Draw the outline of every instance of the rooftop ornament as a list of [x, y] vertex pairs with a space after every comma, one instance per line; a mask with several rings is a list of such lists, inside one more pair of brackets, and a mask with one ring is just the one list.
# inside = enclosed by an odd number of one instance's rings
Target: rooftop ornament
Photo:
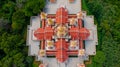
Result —
[[70, 25], [74, 25], [75, 23], [75, 18], [71, 18], [70, 21]]
[[39, 51], [39, 55], [42, 57], [43, 57], [47, 54], [45, 54], [45, 50], [40, 49], [42, 50]]
[[47, 41], [47, 47], [50, 48], [54, 46], [54, 45], [53, 41], [49, 41], [51, 40]]
[[54, 23], [54, 21], [50, 18], [48, 18], [48, 25], [53, 25]]
[[85, 50], [84, 49], [80, 49], [79, 52], [79, 54], [77, 55], [81, 56], [85, 55]]
[[78, 45], [77, 42], [78, 41], [73, 40], [71, 41], [70, 42], [70, 47], [74, 48]]
[[83, 15], [82, 12], [80, 12], [77, 14], [77, 18], [82, 18]]
[[65, 36], [67, 33], [67, 28], [64, 26], [61, 25], [57, 27], [57, 36], [60, 37]]
[[48, 65], [46, 64], [40, 64], [39, 67], [46, 67]]
[[42, 11], [40, 17], [41, 15], [41, 19], [46, 19], [47, 14], [43, 12]]
[[85, 67], [85, 64], [81, 63], [83, 64], [77, 64], [77, 67]]

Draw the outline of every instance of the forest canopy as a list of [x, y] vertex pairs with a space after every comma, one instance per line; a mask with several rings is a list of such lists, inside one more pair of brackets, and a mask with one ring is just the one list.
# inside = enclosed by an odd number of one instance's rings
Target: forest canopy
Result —
[[29, 56], [28, 55], [28, 48], [26, 46], [26, 34], [27, 28], [26, 30], [28, 23], [29, 25], [30, 20], [30, 16], [32, 16], [36, 15], [42, 11], [45, 5], [45, 0], [34, 0], [36, 1], [32, 0], [0, 0], [0, 67], [32, 67], [34, 60], [35, 59]]
[[[120, 67], [120, 8], [119, 4], [120, 6], [120, 1], [118, 0], [83, 0], [86, 2], [83, 4], [86, 4], [87, 10], [89, 13], [90, 14], [94, 15], [95, 17], [95, 23], [97, 24], [98, 28], [98, 35], [99, 45], [97, 46], [97, 52], [98, 52], [97, 55], [93, 57], [92, 61], [93, 61], [91, 65], [88, 65], [88, 67]], [[98, 63], [102, 60], [96, 60], [99, 59], [101, 54], [102, 54], [103, 53], [104, 54], [101, 57], [102, 59], [104, 55], [105, 57], [103, 63]], [[101, 51], [102, 53], [99, 52], [98, 51]]]

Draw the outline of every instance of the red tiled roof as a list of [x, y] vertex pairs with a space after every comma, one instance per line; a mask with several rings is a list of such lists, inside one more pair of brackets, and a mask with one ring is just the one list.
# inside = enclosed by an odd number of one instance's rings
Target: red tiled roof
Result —
[[69, 0], [69, 2], [74, 2], [74, 0]]
[[69, 32], [70, 32], [71, 37], [74, 39], [79, 39], [79, 28], [70, 28]]
[[53, 34], [54, 34], [53, 31], [54, 30], [50, 27], [46, 27], [45, 29], [41, 28], [39, 28], [34, 32], [34, 36], [39, 40], [46, 39], [51, 39]]
[[39, 28], [34, 32], [34, 36], [39, 40], [45, 39], [44, 38], [44, 29], [40, 28]]
[[59, 62], [63, 62], [67, 60], [68, 58], [67, 49], [65, 48], [68, 48], [66, 41], [63, 39], [59, 39], [56, 44], [56, 51], [57, 49], [56, 57]]
[[50, 27], [46, 27], [45, 30], [45, 39], [51, 39], [54, 33], [53, 34], [53, 29]]
[[80, 35], [79, 33], [80, 39], [85, 40], [87, 39], [90, 34], [89, 30], [85, 28], [82, 28], [78, 31], [80, 31]]
[[79, 28], [81, 29], [77, 28], [70, 28], [69, 33], [70, 31], [70, 34], [73, 39], [77, 39], [86, 40], [90, 34], [89, 30], [85, 28]]
[[[77, 55], [78, 53], [78, 51], [72, 50], [67, 50], [70, 48], [68, 48], [70, 43], [67, 42], [67, 40], [66, 42], [64, 38], [59, 38], [59, 36], [56, 42], [55, 40], [55, 44], [54, 47], [55, 45], [55, 50], [50, 51], [46, 51], [46, 55], [55, 55], [57, 60], [60, 62], [63, 62], [67, 60], [70, 55]], [[74, 26], [74, 25], [67, 29], [67, 34], [71, 36], [71, 39], [76, 40], [76, 39], [80, 40], [79, 45], [80, 49], [83, 49], [83, 40], [87, 39], [90, 34], [89, 30], [85, 28], [82, 27], [82, 20], [80, 19], [78, 19], [78, 26]], [[43, 49], [45, 49], [45, 40], [51, 40], [53, 35], [57, 34], [56, 33], [56, 29], [52, 28], [52, 26], [47, 26], [46, 24], [46, 20], [45, 18], [42, 22], [42, 28], [38, 28], [34, 33], [34, 36], [39, 40], [43, 40], [42, 43], [41, 48], [43, 45]], [[55, 23], [59, 24], [63, 24], [63, 25], [68, 22], [68, 11], [64, 8], [62, 7], [58, 9], [56, 13], [56, 15], [50, 15], [47, 17], [49, 17], [55, 18], [56, 16], [56, 20]], [[71, 17], [75, 17], [76, 19], [76, 16], [72, 15], [74, 16], [69, 16]], [[66, 28], [68, 27], [66, 26], [65, 26]], [[64, 31], [63, 29], [62, 31]]]
[[58, 9], [56, 13], [56, 21], [59, 25], [60, 23], [65, 24], [67, 22], [68, 16], [68, 11], [64, 8], [62, 7]]
[[57, 1], [55, 0], [50, 0], [51, 3], [55, 3]]

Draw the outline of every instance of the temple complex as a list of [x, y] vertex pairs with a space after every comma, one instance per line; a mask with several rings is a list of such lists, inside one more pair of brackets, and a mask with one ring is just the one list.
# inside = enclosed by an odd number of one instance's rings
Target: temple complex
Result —
[[86, 11], [82, 11], [81, 6], [81, 0], [46, 0], [46, 5], [43, 11], [37, 16], [32, 16], [30, 21], [30, 25], [28, 25], [27, 34], [27, 46], [29, 46], [29, 50], [28, 55], [31, 56], [35, 56], [36, 60], [36, 61], [40, 61], [43, 63], [38, 66], [40, 67], [85, 67], [84, 61], [88, 61], [90, 55], [95, 55], [96, 53], [96, 45], [98, 45], [97, 31], [97, 27], [94, 23], [94, 16], [87, 16], [87, 12]]

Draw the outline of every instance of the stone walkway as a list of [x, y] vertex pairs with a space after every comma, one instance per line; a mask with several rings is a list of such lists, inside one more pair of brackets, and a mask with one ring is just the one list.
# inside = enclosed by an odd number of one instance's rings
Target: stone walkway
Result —
[[69, 0], [56, 0], [56, 3], [52, 3], [48, 1], [50, 0], [46, 0], [46, 4], [45, 9], [44, 9], [46, 13], [51, 14], [55, 14], [57, 9], [58, 8], [62, 6], [66, 7], [68, 10], [70, 15], [71, 14], [75, 14], [79, 12], [80, 10], [81, 12], [81, 0], [76, 0], [72, 3], [69, 3]]

